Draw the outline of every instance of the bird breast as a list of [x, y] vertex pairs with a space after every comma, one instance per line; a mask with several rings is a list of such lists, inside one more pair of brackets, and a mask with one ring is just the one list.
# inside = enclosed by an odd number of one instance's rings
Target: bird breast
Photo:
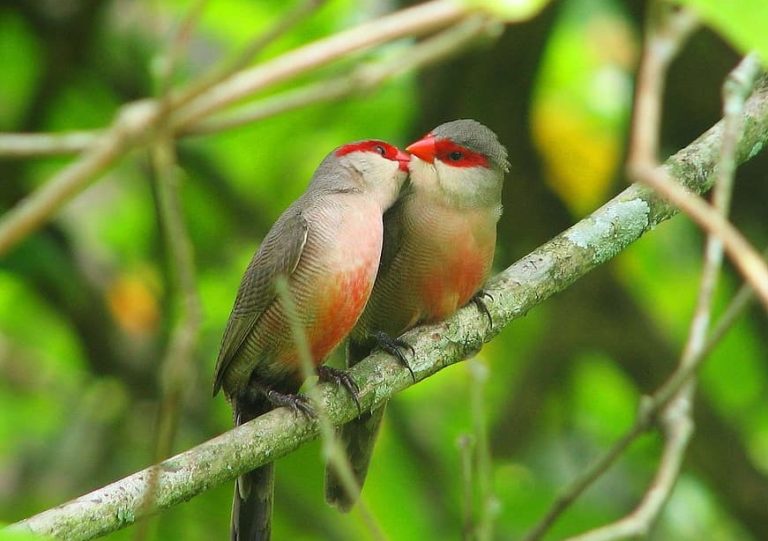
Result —
[[380, 258], [382, 242], [382, 228], [381, 211], [377, 204], [349, 196], [339, 205], [319, 210], [316, 216], [308, 216], [310, 228], [306, 245], [297, 269], [292, 278], [292, 288], [307, 334], [313, 361], [318, 365], [345, 338], [357, 321], [363, 310], [372, 290]]

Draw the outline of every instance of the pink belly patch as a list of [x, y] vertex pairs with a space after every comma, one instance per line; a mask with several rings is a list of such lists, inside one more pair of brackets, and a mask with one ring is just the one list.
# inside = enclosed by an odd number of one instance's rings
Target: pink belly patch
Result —
[[308, 330], [308, 334], [313, 360], [319, 365], [330, 353], [351, 331], [361, 314], [370, 295], [373, 284], [373, 276], [368, 268], [362, 266], [338, 276], [336, 283], [328, 288], [327, 301], [318, 312], [315, 322]]
[[427, 313], [425, 315], [427, 321], [440, 321], [450, 316], [459, 308], [465, 305], [482, 285], [488, 271], [487, 257], [476, 250], [458, 250], [456, 256], [446, 265], [436, 268], [433, 273], [429, 274], [424, 285], [424, 307]]

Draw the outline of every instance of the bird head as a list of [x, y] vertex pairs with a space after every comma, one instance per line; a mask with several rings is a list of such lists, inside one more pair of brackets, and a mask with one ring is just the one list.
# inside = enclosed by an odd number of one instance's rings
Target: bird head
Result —
[[411, 182], [416, 190], [431, 190], [436, 191], [459, 207], [499, 205], [504, 174], [508, 169], [507, 152], [493, 131], [475, 120], [462, 119], [442, 124], [419, 140], [408, 146], [406, 150], [416, 158], [410, 161]]
[[[380, 202], [384, 211], [394, 203], [408, 174], [408, 166], [411, 156], [397, 147], [383, 141], [373, 139], [354, 142], [343, 145], [334, 150], [326, 160], [336, 171], [335, 179], [340, 184], [351, 184], [347, 186], [339, 186], [340, 189], [355, 188], [373, 196]], [[345, 175], [337, 174], [345, 170]]]

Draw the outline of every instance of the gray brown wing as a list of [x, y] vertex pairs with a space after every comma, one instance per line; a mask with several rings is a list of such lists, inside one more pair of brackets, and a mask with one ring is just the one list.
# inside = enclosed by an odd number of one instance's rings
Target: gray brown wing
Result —
[[290, 207], [278, 220], [264, 239], [260, 248], [252, 259], [242, 279], [233, 308], [224, 333], [215, 369], [215, 377], [213, 390], [214, 396], [221, 387], [225, 371], [262, 315], [275, 300], [274, 279], [281, 275], [288, 277], [296, 269], [307, 239], [309, 227], [300, 210]]

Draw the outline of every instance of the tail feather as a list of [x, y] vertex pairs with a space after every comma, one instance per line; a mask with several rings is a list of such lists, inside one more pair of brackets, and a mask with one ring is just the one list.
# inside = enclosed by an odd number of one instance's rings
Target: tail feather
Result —
[[[237, 480], [235, 486], [232, 509], [230, 537], [231, 541], [269, 541], [271, 537], [271, 521], [273, 502], [274, 480], [274, 464], [270, 463], [264, 465], [241, 476]], [[235, 409], [235, 424], [240, 425], [271, 409], [269, 403], [251, 404], [245, 405], [238, 403]]]
[[[359, 490], [363, 487], [366, 478], [376, 439], [386, 407], [386, 403], [370, 412], [366, 412], [343, 426], [339, 429], [337, 434], [346, 453]], [[325, 480], [325, 497], [327, 502], [345, 512], [350, 510], [359, 497], [359, 493], [351, 494], [346, 490], [341, 480], [332, 468], [327, 466]], [[347, 349], [347, 366], [351, 367], [370, 354], [373, 346], [369, 344], [362, 344], [350, 340]]]
[[[357, 483], [357, 488], [361, 489], [365, 481], [376, 439], [386, 408], [386, 403], [370, 412], [366, 412], [356, 419], [341, 427], [338, 435], [345, 450]], [[360, 495], [348, 493], [340, 479], [332, 468], [326, 466], [325, 489], [325, 497], [327, 502], [345, 512], [349, 511]]]
[[274, 480], [274, 465], [270, 463], [260, 467], [240, 477], [236, 482], [233, 501], [231, 523], [231, 541], [269, 541], [271, 534], [271, 522]]

